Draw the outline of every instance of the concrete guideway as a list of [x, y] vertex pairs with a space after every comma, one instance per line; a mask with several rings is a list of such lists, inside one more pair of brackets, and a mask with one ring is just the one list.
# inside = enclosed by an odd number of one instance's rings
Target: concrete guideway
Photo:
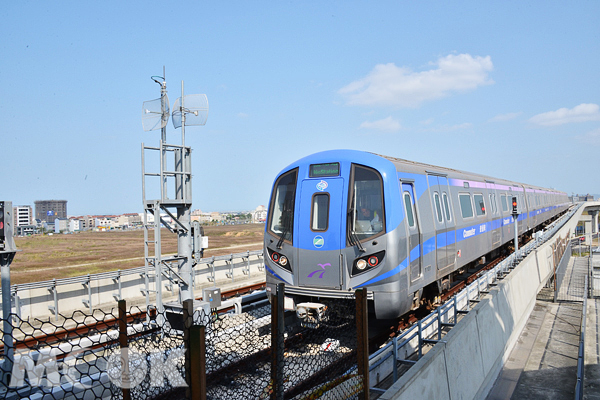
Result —
[[[487, 398], [491, 400], [512, 398], [517, 399], [574, 399], [577, 379], [577, 362], [581, 320], [584, 311], [581, 302], [566, 301], [552, 302], [537, 300], [533, 311], [528, 320], [526, 325]], [[564, 282], [566, 293], [578, 292], [583, 295], [579, 287], [584, 280], [575, 278], [585, 278], [588, 267], [588, 257], [572, 259], [565, 274], [571, 278]], [[597, 335], [596, 338], [586, 338], [589, 342], [593, 342], [597, 349]], [[600, 393], [596, 392], [599, 399]]]
[[[497, 378], [509, 359], [512, 349], [525, 338], [531, 341], [530, 335], [521, 334], [526, 325], [531, 325], [532, 332], [531, 336], [552, 338], [550, 345], [562, 339], [557, 336], [552, 337], [546, 333], [553, 330], [543, 329], [545, 314], [565, 325], [559, 327], [556, 323], [556, 331], [569, 327], [578, 339], [583, 305], [578, 303], [579, 313], [568, 307], [551, 309], [536, 308], [538, 294], [546, 285], [554, 270], [554, 251], [558, 243], [570, 238], [586, 207], [600, 205], [595, 202], [585, 204], [576, 210], [553, 237], [530, 253], [495, 287], [490, 290], [464, 318], [407, 372], [402, 376], [379, 398], [383, 400], [424, 398], [439, 399], [479, 399], [488, 397]], [[530, 352], [523, 356], [520, 352], [522, 369], [526, 368], [530, 353], [536, 355], [539, 363], [556, 363], [548, 351], [544, 356], [545, 346]], [[578, 341], [574, 348], [573, 371], [576, 371]], [[564, 277], [563, 286], [569, 287], [573, 276]], [[535, 308], [538, 312], [531, 318], [537, 318], [537, 332], [530, 316]], [[513, 368], [513, 393], [520, 375], [516, 376]], [[574, 393], [576, 377], [568, 387]], [[506, 392], [500, 398], [511, 398]]]

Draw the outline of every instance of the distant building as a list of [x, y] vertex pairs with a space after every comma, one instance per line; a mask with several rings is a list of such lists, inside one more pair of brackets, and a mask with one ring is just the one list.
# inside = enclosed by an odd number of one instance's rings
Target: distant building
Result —
[[266, 221], [267, 215], [267, 210], [265, 206], [263, 205], [259, 205], [252, 213], [252, 219], [253, 223], [262, 223]]
[[70, 218], [69, 221], [69, 225], [68, 230], [71, 232], [77, 232], [82, 230], [82, 220], [75, 218]]
[[58, 218], [67, 218], [67, 200], [39, 200], [34, 202], [35, 204], [35, 218], [45, 222], [52, 223]]
[[594, 201], [594, 196], [589, 194], [584, 195], [580, 195], [576, 194], [578, 195], [569, 196], [569, 199], [573, 202], [579, 202]]
[[25, 205], [23, 206], [19, 206], [13, 207], [14, 225], [13, 223], [14, 228], [13, 232], [15, 236], [22, 236], [31, 235], [35, 233], [36, 229], [31, 206]]
[[224, 216], [219, 212], [212, 212], [211, 211], [210, 216], [212, 222], [221, 222], [225, 220], [225, 216]]
[[32, 207], [27, 205], [19, 206], [13, 207], [14, 225], [14, 236], [22, 236], [31, 235], [36, 232], [35, 220], [34, 222], [32, 211]]
[[55, 233], [59, 233], [70, 230], [69, 229], [69, 219], [65, 218], [56, 218], [54, 222], [54, 231]]
[[113, 215], [104, 215], [102, 216], [95, 216], [95, 222], [94, 226], [97, 228], [108, 229], [114, 228], [118, 226], [116, 221], [117, 217]]

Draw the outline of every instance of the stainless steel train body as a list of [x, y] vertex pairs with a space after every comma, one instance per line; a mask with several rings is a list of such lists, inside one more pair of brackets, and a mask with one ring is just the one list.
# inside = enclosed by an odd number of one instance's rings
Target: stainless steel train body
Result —
[[267, 291], [273, 291], [277, 283], [286, 283], [287, 308], [291, 309], [304, 302], [319, 303], [319, 299], [351, 297], [355, 289], [365, 287], [377, 318], [393, 318], [408, 312], [420, 298], [424, 288], [437, 282], [439, 288], [449, 275], [514, 239], [515, 224], [511, 215], [511, 197], [518, 197], [518, 234], [531, 230], [568, 208], [567, 194], [557, 191], [450, 169], [357, 151], [335, 150], [310, 155], [288, 166], [277, 177], [274, 183], [268, 211], [264, 243]]

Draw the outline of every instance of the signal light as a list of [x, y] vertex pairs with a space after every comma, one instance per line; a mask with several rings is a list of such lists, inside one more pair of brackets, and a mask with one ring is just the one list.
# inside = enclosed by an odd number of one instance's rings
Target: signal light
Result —
[[16, 251], [13, 236], [12, 220], [13, 216], [12, 211], [12, 202], [8, 201], [0, 201], [0, 251]]
[[512, 214], [518, 214], [517, 207], [517, 199], [516, 197], [512, 197]]
[[378, 258], [375, 256], [371, 256], [370, 258], [369, 256], [368, 262], [371, 267], [377, 266], [377, 265], [379, 262]]
[[3, 240], [5, 235], [4, 222], [5, 214], [4, 210], [5, 202], [1, 201], [0, 204], [0, 240]]

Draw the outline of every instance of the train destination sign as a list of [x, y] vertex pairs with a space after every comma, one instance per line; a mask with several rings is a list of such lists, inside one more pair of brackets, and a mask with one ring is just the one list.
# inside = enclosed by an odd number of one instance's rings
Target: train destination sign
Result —
[[320, 177], [325, 177], [340, 176], [340, 170], [339, 163], [335, 163], [313, 164], [310, 165], [309, 177], [313, 178]]

